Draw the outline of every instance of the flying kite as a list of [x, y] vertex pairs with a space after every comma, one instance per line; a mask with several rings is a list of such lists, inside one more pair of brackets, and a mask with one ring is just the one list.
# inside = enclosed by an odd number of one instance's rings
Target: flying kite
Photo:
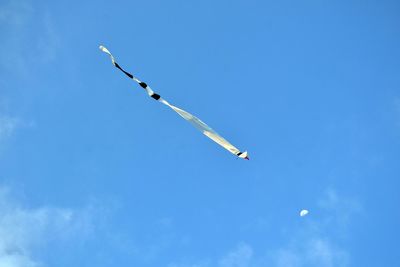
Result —
[[171, 104], [164, 99], [160, 97], [160, 95], [154, 92], [146, 83], [141, 81], [137, 78], [131, 74], [125, 71], [115, 60], [115, 59], [108, 49], [101, 45], [100, 50], [109, 55], [111, 59], [113, 65], [121, 71], [127, 76], [139, 84], [147, 93], [151, 97], [157, 101], [160, 102], [169, 107], [190, 123], [205, 135], [215, 142], [220, 145], [233, 154], [240, 158], [244, 159], [249, 160], [247, 151], [242, 152], [234, 146], [212, 129], [206, 124], [196, 117], [188, 112], [181, 109]]

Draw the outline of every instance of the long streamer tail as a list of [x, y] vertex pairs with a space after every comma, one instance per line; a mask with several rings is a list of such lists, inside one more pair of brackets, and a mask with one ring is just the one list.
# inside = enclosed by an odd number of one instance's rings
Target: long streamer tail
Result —
[[218, 144], [233, 154], [241, 158], [245, 159], [249, 159], [247, 151], [242, 152], [230, 143], [211, 128], [206, 124], [196, 117], [188, 112], [181, 109], [171, 104], [164, 99], [158, 94], [153, 91], [146, 83], [141, 81], [130, 73], [126, 71], [118, 64], [113, 56], [109, 50], [103, 46], [99, 46], [100, 50], [109, 55], [111, 59], [113, 65], [121, 71], [127, 76], [131, 79], [138, 83], [147, 93], [151, 97], [157, 101], [169, 107], [190, 123], [199, 130], [205, 135]]

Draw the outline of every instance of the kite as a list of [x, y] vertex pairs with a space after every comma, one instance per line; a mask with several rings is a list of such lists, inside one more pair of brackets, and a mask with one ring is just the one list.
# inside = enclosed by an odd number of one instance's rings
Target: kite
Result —
[[111, 59], [113, 65], [121, 71], [127, 76], [131, 79], [138, 83], [147, 93], [151, 97], [157, 101], [160, 102], [169, 107], [190, 123], [205, 135], [215, 142], [220, 145], [233, 154], [240, 158], [244, 159], [249, 160], [247, 151], [242, 152], [234, 146], [212, 129], [206, 124], [196, 117], [188, 112], [181, 109], [171, 104], [164, 99], [158, 94], [153, 91], [146, 83], [141, 81], [137, 78], [123, 69], [115, 60], [115, 59], [108, 49], [103, 46], [99, 46], [100, 50], [109, 55]]

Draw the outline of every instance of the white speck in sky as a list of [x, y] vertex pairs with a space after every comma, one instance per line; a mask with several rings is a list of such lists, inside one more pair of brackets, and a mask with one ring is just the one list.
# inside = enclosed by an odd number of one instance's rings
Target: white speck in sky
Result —
[[300, 211], [300, 216], [302, 217], [306, 216], [309, 212], [310, 211], [304, 209]]

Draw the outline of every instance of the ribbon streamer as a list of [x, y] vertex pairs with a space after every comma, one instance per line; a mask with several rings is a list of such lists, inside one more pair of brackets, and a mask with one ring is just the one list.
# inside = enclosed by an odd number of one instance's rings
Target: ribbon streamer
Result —
[[115, 60], [115, 59], [108, 49], [103, 46], [99, 46], [100, 50], [109, 55], [111, 59], [113, 65], [121, 71], [127, 76], [131, 79], [138, 83], [147, 93], [151, 97], [157, 101], [160, 102], [169, 107], [190, 123], [204, 134], [215, 142], [220, 145], [233, 154], [241, 158], [245, 159], [249, 159], [247, 151], [242, 152], [234, 146], [212, 129], [206, 124], [196, 117], [188, 112], [181, 109], [169, 103], [158, 94], [153, 91], [146, 83], [141, 81], [137, 78], [123, 69]]

